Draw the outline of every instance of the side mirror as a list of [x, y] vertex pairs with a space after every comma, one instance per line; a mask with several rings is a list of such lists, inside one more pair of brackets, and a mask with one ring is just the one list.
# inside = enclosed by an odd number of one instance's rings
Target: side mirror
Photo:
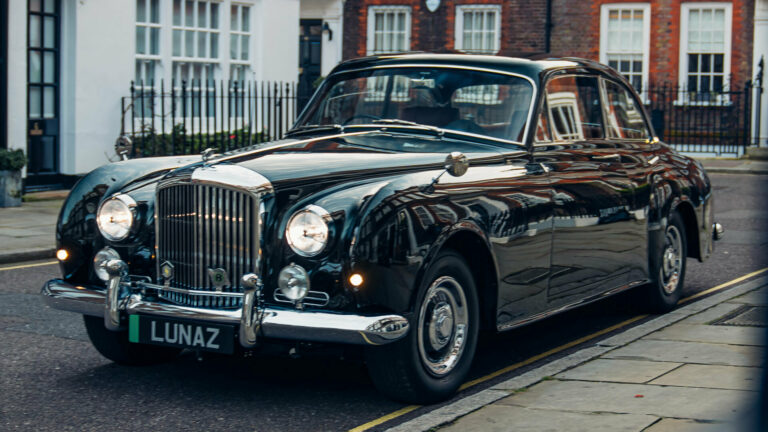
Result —
[[447, 172], [451, 175], [455, 177], [460, 177], [464, 175], [467, 171], [469, 167], [469, 163], [467, 157], [463, 153], [459, 152], [451, 152], [446, 158], [444, 166]]

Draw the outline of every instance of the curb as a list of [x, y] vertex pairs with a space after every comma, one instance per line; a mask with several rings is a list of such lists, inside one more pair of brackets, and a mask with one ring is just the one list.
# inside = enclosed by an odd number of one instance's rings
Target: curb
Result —
[[429, 431], [438, 428], [485, 406], [514, 394], [515, 390], [532, 386], [545, 378], [575, 367], [628, 344], [654, 332], [727, 301], [768, 284], [768, 276], [763, 276], [728, 289], [719, 293], [691, 303], [601, 341], [561, 358], [549, 362], [529, 371], [488, 388], [388, 429], [387, 432]]
[[0, 264], [5, 264], [22, 262], [27, 261], [54, 258], [56, 250], [55, 248], [41, 248], [37, 249], [29, 250], [19, 252], [15, 252], [0, 254]]
[[763, 175], [768, 174], [768, 169], [743, 169], [739, 168], [719, 167], [711, 167], [707, 168], [705, 165], [705, 169], [707, 173], [733, 174]]

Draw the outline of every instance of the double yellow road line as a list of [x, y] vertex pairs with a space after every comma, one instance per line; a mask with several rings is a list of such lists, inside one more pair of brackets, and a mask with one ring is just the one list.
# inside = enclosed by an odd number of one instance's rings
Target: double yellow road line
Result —
[[[530, 364], [578, 345], [606, 334], [630, 325], [649, 316], [647, 315], [639, 315], [575, 340], [569, 342], [514, 364], [505, 367], [481, 377], [465, 383], [460, 387], [460, 391], [469, 388]], [[409, 413], [421, 407], [420, 405], [410, 405], [349, 430], [349, 432], [362, 432], [389, 421]], [[764, 273], [768, 271], [768, 267], [757, 271], [747, 274], [680, 300], [678, 304], [683, 304], [706, 295], [722, 290], [740, 282]]]

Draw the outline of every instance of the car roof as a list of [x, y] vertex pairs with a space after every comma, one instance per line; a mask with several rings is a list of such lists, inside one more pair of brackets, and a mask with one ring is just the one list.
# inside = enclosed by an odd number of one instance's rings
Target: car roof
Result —
[[336, 73], [373, 67], [395, 67], [403, 65], [450, 66], [490, 69], [519, 74], [530, 77], [537, 82], [543, 72], [560, 69], [588, 69], [600, 71], [617, 78], [621, 78], [613, 69], [594, 61], [586, 59], [573, 57], [547, 57], [541, 54], [534, 59], [528, 58], [487, 55], [454, 54], [412, 53], [398, 53], [357, 58], [343, 62], [336, 67], [332, 73]]

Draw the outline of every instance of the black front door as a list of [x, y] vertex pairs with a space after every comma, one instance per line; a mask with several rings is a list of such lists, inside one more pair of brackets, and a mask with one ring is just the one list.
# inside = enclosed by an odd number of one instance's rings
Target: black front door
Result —
[[7, 148], [7, 59], [8, 37], [8, 0], [0, 0], [0, 149]]
[[314, 83], [321, 75], [321, 64], [322, 24], [322, 20], [300, 20], [300, 24], [299, 79], [299, 110], [303, 107], [311, 96], [314, 91]]
[[59, 170], [59, 74], [60, 18], [60, 0], [28, 0], [28, 84], [27, 89], [28, 123], [28, 172], [25, 186], [28, 190], [50, 187], [57, 187], [60, 181]]

